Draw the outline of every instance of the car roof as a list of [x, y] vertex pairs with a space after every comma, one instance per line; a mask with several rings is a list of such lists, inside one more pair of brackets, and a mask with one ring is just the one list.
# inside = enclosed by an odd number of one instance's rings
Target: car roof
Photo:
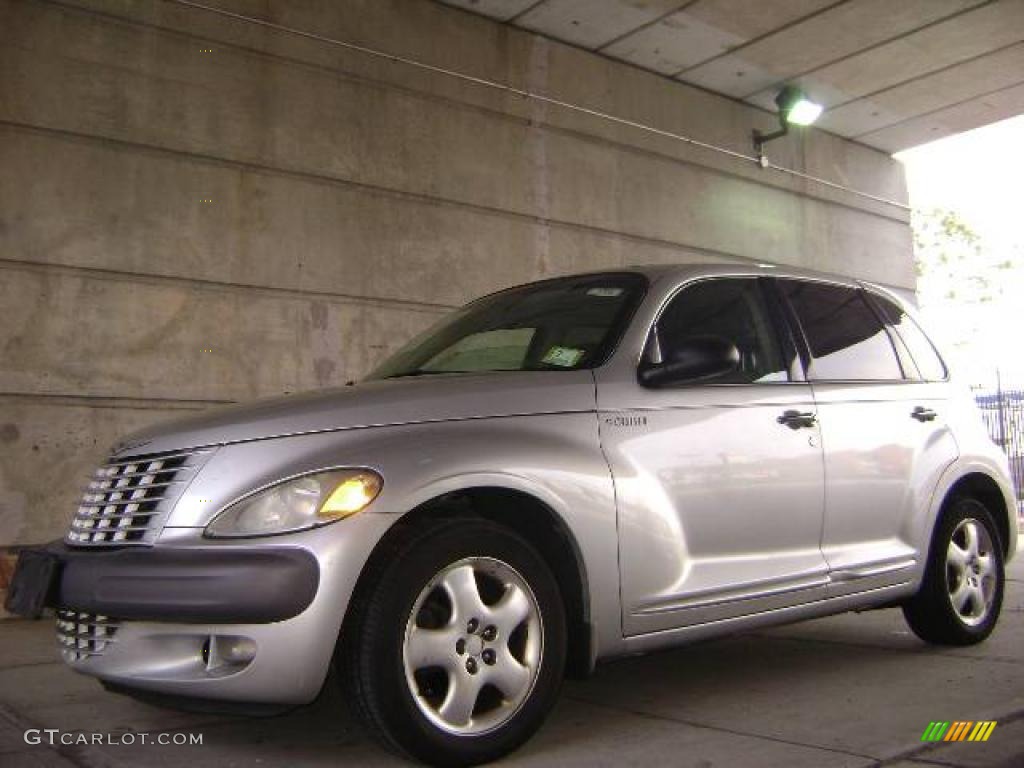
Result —
[[481, 298], [539, 283], [564, 279], [632, 274], [642, 275], [653, 285], [665, 280], [677, 282], [705, 277], [730, 276], [758, 276], [818, 280], [851, 287], [863, 287], [873, 289], [902, 305], [907, 306], [906, 298], [884, 284], [827, 272], [767, 262], [723, 261], [682, 264], [659, 264], [633, 265], [552, 276], [503, 289]]
[[662, 264], [629, 266], [617, 271], [632, 272], [642, 274], [652, 281], [668, 278], [675, 279], [686, 279], [700, 277], [735, 275], [766, 276], [815, 279], [848, 285], [856, 285], [861, 283], [856, 278], [809, 269], [765, 262], [727, 262], [726, 261], [684, 264]]

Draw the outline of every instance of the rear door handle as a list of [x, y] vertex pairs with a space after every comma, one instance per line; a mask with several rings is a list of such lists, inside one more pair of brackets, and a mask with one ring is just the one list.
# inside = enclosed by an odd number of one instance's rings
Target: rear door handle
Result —
[[937, 415], [935, 411], [921, 406], [916, 406], [911, 413], [911, 417], [923, 423], [924, 422], [933, 421]]
[[801, 412], [794, 410], [787, 410], [776, 419], [778, 423], [795, 430], [803, 427], [807, 428], [814, 427], [816, 423], [816, 415], [812, 412]]

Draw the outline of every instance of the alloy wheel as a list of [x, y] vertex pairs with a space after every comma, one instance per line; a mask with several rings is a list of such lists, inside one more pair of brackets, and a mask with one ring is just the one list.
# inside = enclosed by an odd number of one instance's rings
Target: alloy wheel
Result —
[[975, 518], [966, 518], [959, 523], [953, 532], [948, 546], [946, 558], [946, 585], [952, 607], [963, 623], [969, 626], [977, 626], [985, 620], [990, 610], [996, 593], [997, 573], [992, 541], [986, 527]]
[[436, 726], [452, 735], [466, 736], [479, 735], [500, 727], [512, 718], [529, 695], [537, 679], [543, 654], [543, 624], [538, 603], [529, 585], [514, 568], [501, 560], [485, 557], [471, 557], [455, 562], [438, 572], [421, 591], [414, 604], [406, 628], [403, 647], [403, 661], [406, 680], [418, 708]]

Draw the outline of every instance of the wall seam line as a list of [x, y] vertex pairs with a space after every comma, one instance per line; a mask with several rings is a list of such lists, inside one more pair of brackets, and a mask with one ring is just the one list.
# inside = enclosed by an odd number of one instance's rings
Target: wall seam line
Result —
[[383, 297], [355, 295], [313, 290], [221, 281], [204, 278], [186, 277], [82, 265], [16, 259], [0, 255], [0, 269], [55, 272], [67, 271], [86, 274], [98, 278], [122, 279], [126, 281], [145, 282], [174, 283], [217, 290], [267, 293], [273, 295], [304, 299], [321, 299], [377, 308], [402, 308], [425, 313], [443, 313], [459, 308], [458, 304], [441, 304]]
[[[513, 211], [477, 203], [473, 203], [389, 188], [363, 182], [317, 174], [308, 171], [269, 167], [247, 161], [235, 160], [109, 137], [79, 133], [57, 128], [0, 119], [0, 127], [58, 136], [68, 139], [130, 148], [143, 152], [191, 160], [251, 172], [255, 174], [306, 180], [332, 186], [347, 187], [394, 199], [409, 200], [435, 206], [469, 210], [483, 215], [529, 222], [537, 225], [596, 234], [610, 238], [692, 252], [718, 259], [724, 258], [749, 263], [763, 262], [765, 257], [751, 257], [696, 245], [615, 230], [597, 226]], [[857, 213], [879, 217], [908, 228], [910, 223], [863, 209], [853, 208]], [[778, 190], [796, 197], [806, 197], [800, 193]]]

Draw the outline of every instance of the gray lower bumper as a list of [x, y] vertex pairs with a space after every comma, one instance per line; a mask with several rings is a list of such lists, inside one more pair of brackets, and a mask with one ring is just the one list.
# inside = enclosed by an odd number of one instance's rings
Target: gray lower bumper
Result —
[[[161, 581], [164, 576], [181, 573], [151, 571], [150, 589], [159, 585], [159, 597], [149, 590], [144, 593], [161, 604], [175, 604], [175, 611], [206, 611], [221, 618], [185, 620], [126, 617], [122, 608], [103, 603], [105, 613], [64, 605], [73, 614], [62, 619], [66, 625], [57, 632], [77, 640], [86, 622], [104, 620], [117, 625], [107, 642], [65, 645], [57, 644], [71, 669], [122, 689], [193, 699], [284, 705], [304, 704], [314, 699], [324, 683], [353, 589], [372, 550], [397, 517], [390, 515], [365, 513], [331, 526], [260, 540], [213, 540], [202, 537], [203, 528], [165, 528], [155, 547], [118, 550], [137, 553], [126, 562], [134, 569], [134, 557], [154, 565], [167, 552], [192, 564], [189, 573], [197, 577], [193, 584]], [[238, 607], [226, 605], [221, 582], [209, 579], [208, 566], [226, 563], [264, 563], [246, 559], [257, 550], [261, 553], [297, 552], [313, 561], [317, 576], [315, 593], [309, 605], [292, 617], [273, 621], [234, 620]], [[261, 603], [260, 620], [268, 617], [272, 591], [302, 580], [281, 573], [292, 573], [292, 566], [278, 566], [277, 586], [267, 585], [268, 573], [252, 571], [228, 588], [239, 590], [243, 601]], [[110, 600], [105, 580], [130, 576], [131, 572], [103, 568], [104, 578], [94, 583], [102, 599]], [[116, 552], [68, 548], [95, 562]], [[250, 652], [243, 660], [231, 652], [234, 642], [241, 642]], [[183, 608], [180, 598], [165, 591], [191, 595]], [[64, 567], [69, 567], [76, 555], [70, 554]], [[74, 590], [68, 592], [60, 597], [70, 599]], [[118, 592], [118, 600], [129, 593]]]
[[197, 548], [133, 548], [102, 550], [69, 547], [58, 541], [45, 546], [41, 552], [57, 560], [56, 582], [49, 590], [49, 605], [94, 614], [113, 616], [126, 620], [233, 623], [270, 623], [295, 617], [310, 605], [318, 589], [319, 567], [316, 559], [306, 550], [296, 547], [269, 547], [216, 550]]

